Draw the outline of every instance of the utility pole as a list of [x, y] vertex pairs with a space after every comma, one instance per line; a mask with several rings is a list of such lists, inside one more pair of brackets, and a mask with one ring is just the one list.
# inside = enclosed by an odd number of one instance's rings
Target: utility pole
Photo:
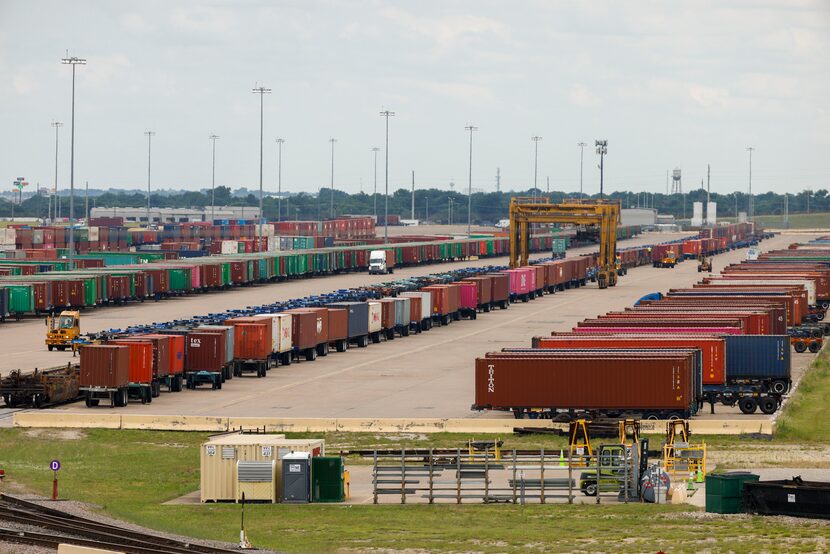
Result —
[[281, 221], [281, 213], [282, 215], [281, 206], [281, 169], [282, 149], [282, 145], [286, 140], [282, 138], [277, 138], [276, 142], [278, 145], [278, 214], [277, 221]]
[[415, 173], [412, 169], [411, 198], [411, 219], [415, 221]]
[[789, 193], [785, 192], [784, 207], [784, 220], [783, 225], [784, 229], [789, 227], [788, 211], [788, 194]]
[[578, 145], [580, 148], [580, 199], [583, 195], [583, 179], [584, 157], [584, 148], [588, 144], [584, 142], [579, 142]]
[[595, 143], [596, 148], [596, 152], [600, 157], [600, 199], [603, 199], [604, 175], [604, 157], [607, 153], [607, 140], [596, 140]]
[[87, 225], [88, 225], [89, 215], [89, 202], [88, 185], [88, 181], [86, 181], [85, 184], [85, 220]]
[[271, 94], [271, 89], [256, 84], [251, 93], [260, 94], [260, 152], [259, 185], [259, 218], [258, 239], [259, 237], [258, 247], [261, 246], [261, 239], [263, 235], [263, 228], [262, 223], [264, 215], [263, 208], [263, 151], [264, 129], [264, 94]]
[[538, 165], [538, 142], [542, 140], [542, 136], [534, 136], [530, 138], [534, 143], [534, 148], [535, 152], [534, 157], [534, 183], [533, 198], [536, 198], [537, 183]]
[[148, 138], [148, 160], [147, 183], [147, 207], [146, 211], [147, 217], [147, 222], [148, 228], [151, 224], [151, 219], [150, 215], [151, 205], [150, 197], [151, 193], [151, 140], [155, 133], [154, 131], [145, 131], [144, 135], [145, 134]]
[[377, 221], [377, 154], [380, 148], [374, 147], [371, 149], [374, 155], [374, 179], [373, 202], [373, 213], [376, 223]]
[[500, 168], [497, 168], [496, 175], [496, 192], [499, 193], [500, 191]]
[[330, 138], [329, 141], [331, 144], [331, 175], [330, 188], [331, 186], [330, 195], [330, 219], [333, 219], [334, 215], [334, 146], [337, 141], [337, 138]]
[[453, 219], [452, 217], [453, 213], [453, 198], [449, 196], [449, 204], [448, 219], [448, 223], [451, 227]]
[[428, 221], [429, 219], [428, 212], [429, 214], [429, 196], [425, 197], [426, 204], [425, 213], [425, 221]]
[[50, 125], [55, 128], [55, 168], [54, 187], [52, 192], [55, 198], [54, 201], [54, 210], [55, 216], [50, 210], [49, 217], [50, 221], [54, 222], [54, 218], [59, 217], [58, 198], [57, 194], [58, 190], [58, 161], [59, 129], [64, 124], [54, 120]]
[[748, 216], [749, 221], [752, 222], [754, 215], [754, 211], [752, 189], [752, 152], [756, 149], [753, 147], [747, 147], [746, 149], [749, 153], [749, 183]]
[[469, 239], [471, 235], [471, 204], [472, 192], [471, 187], [472, 165], [473, 132], [479, 129], [472, 124], [468, 124], [464, 129], [469, 131], [469, 162], [468, 185], [468, 217], [467, 234]]
[[211, 198], [211, 224], [215, 219], [215, 169], [216, 147], [216, 140], [221, 137], [212, 133], [209, 138], [212, 142], [212, 175]]
[[389, 163], [389, 118], [395, 115], [395, 112], [388, 110], [384, 110], [379, 113], [380, 115], [385, 118], [386, 125], [385, 162], [385, 190], [384, 213], [384, 244], [388, 244], [388, 185]]
[[546, 193], [549, 197], [550, 193], [550, 183], [549, 176], [547, 176], [546, 179]]
[[707, 176], [706, 180], [707, 200], [707, 211], [708, 209], [708, 204], [710, 201], [710, 166], [711, 165], [707, 164]]
[[667, 168], [666, 175], [666, 195], [669, 195], [669, 171]]
[[73, 270], [74, 262], [74, 139], [75, 131], [74, 127], [75, 117], [75, 81], [76, 65], [82, 65], [86, 64], [86, 60], [74, 56], [69, 57], [67, 51], [67, 57], [62, 59], [62, 64], [68, 64], [72, 66], [72, 84], [71, 117], [71, 127], [70, 180], [70, 212], [69, 217], [70, 231], [69, 254], [69, 268]]
[[806, 194], [806, 212], [808, 216], [810, 213], [810, 203], [811, 191], [807, 189]]

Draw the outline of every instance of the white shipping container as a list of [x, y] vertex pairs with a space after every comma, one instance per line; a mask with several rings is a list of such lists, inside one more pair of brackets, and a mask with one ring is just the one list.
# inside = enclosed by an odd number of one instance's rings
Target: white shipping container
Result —
[[4, 241], [3, 239], [4, 244], [16, 244], [16, 229], [12, 228], [5, 228], [5, 236]]
[[228, 254], [238, 254], [238, 241], [232, 240], [223, 240], [221, 244], [221, 254], [225, 255]]
[[369, 317], [368, 328], [369, 333], [379, 332], [382, 328], [382, 310], [381, 303], [376, 301], [368, 301], [368, 313]]
[[[410, 292], [400, 293], [400, 296], [406, 297], [419, 296], [421, 299], [421, 309], [420, 320], [429, 319], [431, 318], [432, 310], [431, 293], [427, 291], [418, 291], [414, 292]], [[412, 319], [415, 319], [415, 314], [412, 314]]]
[[90, 226], [92, 227], [88, 227], [88, 233], [89, 239], [87, 239], [91, 242], [95, 242], [99, 241], [99, 229], [96, 225], [95, 227]]
[[268, 251], [280, 251], [280, 237], [276, 236], [267, 236], [268, 246]]
[[271, 319], [272, 323], [271, 327], [272, 331], [272, 337], [271, 352], [274, 353], [279, 352], [280, 326], [280, 320], [278, 314], [255, 314], [251, 317], [267, 319]]
[[[273, 224], [267, 223], [263, 223], [261, 227], [262, 227], [262, 236], [267, 237], [274, 236], [274, 228]], [[261, 234], [259, 229], [260, 225], [255, 223], [255, 235], [258, 236]]]
[[[816, 306], [817, 300], [815, 281], [811, 279], [800, 279], [779, 274], [758, 274], [752, 273], [750, 278], [745, 279], [741, 278], [734, 278], [716, 277], [709, 278], [713, 284], [729, 286], [777, 285], [799, 285], [804, 286], [807, 291], [808, 301], [809, 305]], [[737, 275], [734, 273], [728, 273], [730, 277]]]
[[292, 318], [291, 314], [276, 314], [279, 319], [279, 332], [277, 352], [281, 353], [290, 351], [292, 347]]

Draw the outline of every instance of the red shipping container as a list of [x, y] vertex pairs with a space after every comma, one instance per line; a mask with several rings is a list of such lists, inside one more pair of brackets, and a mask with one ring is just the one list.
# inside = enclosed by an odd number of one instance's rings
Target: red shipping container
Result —
[[234, 358], [242, 360], [264, 360], [270, 358], [272, 343], [272, 338], [267, 326], [265, 323], [234, 323]]
[[133, 340], [112, 340], [108, 344], [128, 347], [129, 355], [129, 383], [150, 384], [153, 379], [153, 344], [149, 340], [145, 341]]
[[460, 308], [464, 308], [476, 310], [479, 304], [479, 285], [475, 282], [462, 281], [458, 283], [460, 292]]

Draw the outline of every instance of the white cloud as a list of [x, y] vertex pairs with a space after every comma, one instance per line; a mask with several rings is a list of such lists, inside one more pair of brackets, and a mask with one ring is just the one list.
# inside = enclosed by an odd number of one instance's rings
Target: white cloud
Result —
[[699, 105], [705, 108], [718, 107], [723, 107], [729, 102], [730, 98], [729, 91], [725, 89], [697, 84], [693, 84], [689, 86], [688, 93], [690, 98]]
[[36, 87], [34, 79], [30, 75], [24, 74], [18, 74], [13, 76], [12, 81], [12, 85], [15, 92], [22, 95], [30, 93], [34, 91]]
[[432, 18], [417, 16], [397, 8], [386, 8], [380, 11], [383, 16], [418, 34], [426, 36], [431, 39], [439, 50], [444, 50], [454, 45], [463, 37], [467, 35], [492, 35], [506, 39], [508, 34], [507, 27], [502, 23], [494, 19], [472, 15], [437, 17]]
[[592, 107], [598, 105], [602, 100], [588, 88], [584, 85], [573, 85], [569, 94], [569, 98], [572, 103], [580, 107]]
[[114, 84], [123, 77], [125, 70], [131, 66], [130, 60], [121, 54], [113, 54], [106, 56], [95, 56], [88, 59], [88, 63], [77, 70], [79, 77], [87, 84], [97, 88], [106, 88]]
[[490, 88], [484, 85], [470, 83], [452, 82], [422, 81], [416, 81], [414, 84], [430, 92], [460, 100], [472, 104], [492, 103], [495, 99], [494, 95]]
[[180, 8], [174, 9], [170, 16], [170, 21], [173, 27], [186, 32], [209, 35], [223, 35], [231, 33], [236, 27], [237, 19], [235, 13], [230, 10], [203, 6]]
[[149, 23], [142, 15], [133, 12], [124, 14], [119, 19], [122, 26], [129, 31], [139, 33], [145, 33], [152, 30], [153, 28]]

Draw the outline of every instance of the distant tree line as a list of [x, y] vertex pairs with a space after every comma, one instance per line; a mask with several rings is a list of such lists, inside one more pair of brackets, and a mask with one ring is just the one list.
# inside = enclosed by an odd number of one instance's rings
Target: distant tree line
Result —
[[[299, 193], [283, 198], [281, 204], [281, 219], [315, 220], [333, 215], [384, 215], [384, 196], [363, 193], [349, 194], [323, 187], [319, 194]], [[415, 190], [415, 218], [440, 223], [467, 223], [468, 199], [462, 192], [432, 189]], [[703, 188], [683, 194], [616, 192], [610, 194], [611, 198], [621, 200], [624, 207], [654, 207], [662, 214], [671, 214], [680, 219], [691, 218], [693, 202], [707, 202], [707, 193]], [[477, 224], [492, 224], [507, 217], [510, 198], [516, 196], [534, 196], [534, 190], [523, 191], [473, 193], [471, 202], [472, 223]], [[184, 208], [203, 208], [211, 205], [211, 191], [186, 191], [176, 194], [151, 194], [151, 204], [155, 207]], [[789, 213], [830, 212], [830, 198], [826, 189], [807, 191], [789, 195]], [[35, 195], [14, 206], [9, 202], [0, 202], [0, 217], [20, 216], [46, 218], [49, 202], [46, 196]], [[89, 197], [89, 207], [140, 207], [146, 205], [146, 195], [135, 192], [110, 191], [103, 194]], [[748, 195], [741, 193], [723, 195], [712, 192], [710, 200], [718, 203], [718, 217], [723, 218], [735, 218], [736, 211], [745, 212], [748, 208]], [[785, 205], [784, 195], [768, 192], [754, 196], [754, 215], [780, 215], [784, 213]], [[250, 193], [245, 196], [235, 196], [229, 187], [219, 185], [215, 190], [215, 205], [259, 206], [258, 194]], [[397, 189], [388, 198], [388, 213], [408, 220], [411, 215], [411, 195], [408, 189]], [[277, 220], [278, 199], [267, 195], [263, 201], [264, 214], [270, 220]], [[537, 189], [536, 195], [550, 196], [555, 203], [575, 195], [558, 191], [548, 194]], [[75, 196], [75, 215], [80, 218], [84, 216], [84, 195], [80, 193]], [[66, 217], [69, 211], [69, 200], [64, 195], [61, 199], [61, 214]]]

